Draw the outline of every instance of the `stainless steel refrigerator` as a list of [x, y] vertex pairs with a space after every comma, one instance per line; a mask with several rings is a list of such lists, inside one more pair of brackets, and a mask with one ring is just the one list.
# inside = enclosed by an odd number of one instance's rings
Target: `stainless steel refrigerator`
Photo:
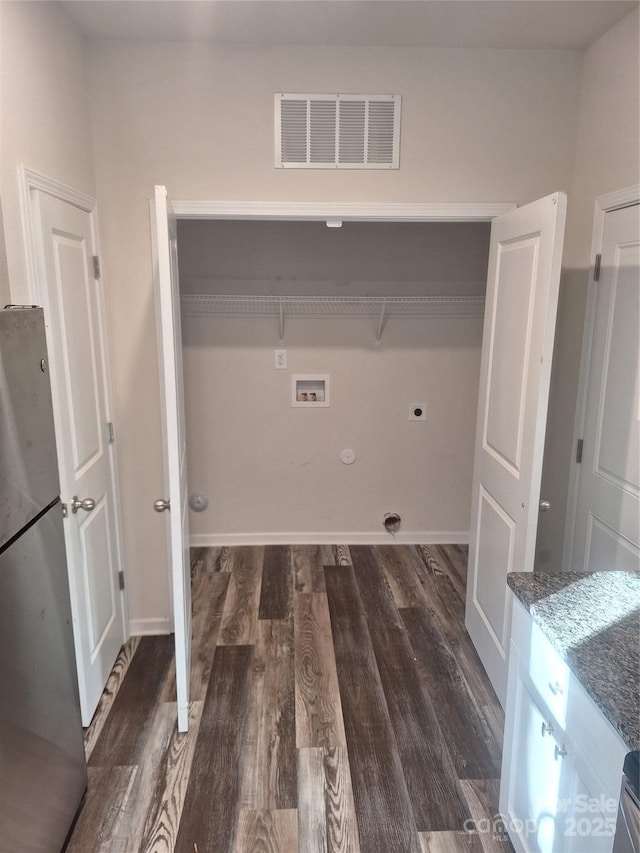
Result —
[[87, 780], [80, 712], [54, 430], [43, 315], [42, 309], [17, 308], [0, 310], [0, 853], [59, 853], [86, 791]]

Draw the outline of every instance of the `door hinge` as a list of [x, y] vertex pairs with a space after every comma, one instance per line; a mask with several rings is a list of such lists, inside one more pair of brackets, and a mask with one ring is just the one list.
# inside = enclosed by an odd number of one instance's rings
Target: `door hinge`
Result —
[[601, 262], [601, 254], [597, 254], [595, 258], [594, 267], [594, 271], [593, 275], [594, 281], [598, 282], [600, 280]]
[[583, 454], [583, 439], [577, 439], [576, 459], [576, 463], [581, 463]]
[[114, 426], [112, 422], [107, 422], [106, 426], [107, 426], [108, 440], [109, 444], [113, 444], [115, 440]]
[[125, 588], [125, 579], [124, 570], [123, 572], [122, 570], [118, 572], [119, 590], [124, 590]]
[[93, 263], [94, 278], [100, 279], [100, 260], [98, 255], [92, 257]]

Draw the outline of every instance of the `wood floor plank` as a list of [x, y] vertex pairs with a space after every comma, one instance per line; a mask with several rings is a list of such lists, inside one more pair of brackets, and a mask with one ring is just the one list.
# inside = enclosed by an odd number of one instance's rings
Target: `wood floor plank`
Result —
[[439, 700], [433, 706], [459, 779], [499, 778], [500, 774], [500, 765], [490, 753], [487, 745], [491, 735], [473, 703], [470, 691], [453, 655], [441, 634], [433, 618], [427, 611], [415, 609], [404, 609], [401, 614], [417, 663], [421, 680], [428, 693]]
[[123, 805], [127, 800], [137, 771], [137, 767], [88, 767], [88, 787], [86, 799], [72, 836], [66, 849], [66, 853], [107, 853], [111, 850], [113, 841], [118, 832], [118, 828], [123, 816]]
[[225, 604], [229, 581], [229, 574], [217, 572], [213, 574], [204, 572], [195, 577], [193, 588], [193, 600], [190, 688], [190, 701], [203, 701], [205, 697]]
[[[204, 702], [192, 702], [189, 707], [188, 728], [187, 733], [179, 733], [176, 726], [173, 730], [172, 737], [156, 776], [156, 783], [147, 813], [139, 848], [140, 853], [173, 853], [189, 778]], [[177, 718], [177, 705], [174, 705], [172, 714]]]
[[496, 760], [501, 761], [502, 751], [501, 747], [504, 735], [504, 711], [497, 701], [493, 704], [479, 706], [481, 714], [492, 737], [492, 745], [495, 749]]
[[254, 653], [252, 682], [249, 697], [245, 738], [241, 802], [242, 807], [267, 811], [296, 808], [297, 802], [294, 665], [293, 632], [292, 620], [260, 620], [258, 627], [258, 637]]
[[85, 759], [89, 759], [107, 718], [111, 710], [116, 697], [140, 641], [140, 636], [132, 636], [122, 647], [113, 666], [93, 717], [89, 726], [84, 732]]
[[175, 703], [158, 703], [156, 707], [144, 738], [144, 743], [136, 773], [128, 796], [123, 806], [122, 819], [114, 836], [112, 850], [121, 853], [140, 853], [146, 819], [155, 799], [157, 786], [177, 723], [177, 707]]
[[247, 645], [218, 646], [215, 654], [195, 748], [175, 849], [175, 853], [193, 853], [196, 849], [201, 852], [231, 853], [234, 847], [239, 808], [243, 743], [253, 660], [253, 649]]
[[446, 574], [445, 568], [442, 564], [442, 554], [438, 545], [422, 544], [418, 546], [418, 551], [426, 570], [427, 575], [437, 575]]
[[221, 546], [220, 553], [218, 561], [216, 565], [217, 570], [223, 572], [230, 572], [232, 568], [235, 549], [227, 546]]
[[[474, 703], [478, 708], [487, 707], [495, 708], [499, 718], [502, 714], [500, 704], [464, 625], [465, 606], [448, 575], [431, 575], [422, 585], [428, 600], [428, 608], [436, 620], [439, 628], [454, 656], [470, 688]], [[496, 747], [500, 751], [502, 738], [499, 738]]]
[[298, 750], [298, 832], [299, 850], [303, 853], [327, 853], [327, 834], [324, 790], [325, 786], [324, 775], [324, 752], [322, 748], [306, 748]]
[[479, 836], [476, 834], [465, 832], [437, 832], [433, 833], [420, 833], [419, 837], [422, 845], [423, 853], [483, 853], [483, 849]]
[[[198, 569], [192, 581], [192, 631], [190, 685], [190, 701], [203, 701], [207, 690], [209, 676], [219, 633], [229, 580], [231, 574], [218, 572], [213, 573]], [[175, 655], [159, 701], [176, 702]]]
[[252, 645], [256, 640], [264, 548], [239, 547], [234, 549], [231, 573], [218, 640], [218, 645]]
[[421, 561], [410, 549], [396, 546], [378, 546], [376, 552], [383, 567], [397, 607], [402, 608], [427, 606], [428, 601], [418, 575]]
[[167, 679], [174, 651], [173, 636], [143, 636], [132, 659], [109, 714], [93, 749], [88, 763], [92, 766], [133, 766], [140, 763], [141, 752], [145, 749], [145, 734], [152, 718]]
[[465, 601], [466, 591], [467, 563], [468, 557], [468, 546], [464, 545], [440, 545], [435, 546], [439, 561], [450, 578], [461, 600]]
[[324, 778], [324, 793], [327, 845], [328, 853], [361, 853], [347, 748], [338, 746], [324, 749], [323, 754]]
[[299, 790], [298, 798], [299, 834], [299, 849], [305, 853], [357, 853], [361, 852], [348, 756], [346, 747], [306, 748], [299, 750], [298, 768]]
[[469, 814], [460, 789], [454, 766], [432, 703], [422, 689], [414, 655], [382, 568], [383, 556], [378, 563], [370, 547], [351, 547], [353, 567], [367, 619], [369, 632], [392, 725], [417, 827], [421, 831], [460, 831]]
[[304, 593], [325, 592], [324, 577], [324, 565], [335, 565], [335, 557], [333, 548], [329, 545], [293, 545], [291, 549], [292, 572], [295, 591]]
[[294, 599], [296, 742], [297, 748], [346, 745], [345, 736], [333, 645], [329, 612], [326, 595], [318, 593], [305, 594], [300, 592]]
[[332, 548], [334, 559], [328, 564], [343, 565], [351, 565], [351, 559], [349, 547], [348, 545], [334, 545]]
[[415, 822], [371, 642], [353, 568], [326, 566], [325, 575], [337, 669], [361, 847], [368, 853], [385, 853], [392, 850], [419, 853], [420, 849]]
[[205, 546], [203, 547], [192, 547], [190, 550], [190, 565], [192, 577], [201, 572], [210, 573], [220, 571], [219, 567], [221, 548], [214, 546]]
[[242, 809], [240, 813], [235, 853], [296, 853], [298, 849], [298, 832], [297, 813], [296, 809], [271, 811]]
[[259, 608], [259, 620], [282, 620], [290, 618], [292, 614], [292, 591], [291, 558], [290, 547], [281, 545], [273, 545], [264, 547], [264, 557]]
[[513, 853], [513, 847], [506, 833], [499, 811], [499, 780], [462, 780], [461, 785], [479, 836], [484, 853]]

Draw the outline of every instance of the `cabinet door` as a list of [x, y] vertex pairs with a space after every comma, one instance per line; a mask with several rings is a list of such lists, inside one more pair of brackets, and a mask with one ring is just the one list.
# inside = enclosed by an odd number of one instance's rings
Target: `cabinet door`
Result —
[[562, 825], [563, 845], [561, 849], [567, 853], [611, 853], [618, 806], [618, 797], [610, 793], [595, 772], [586, 757], [569, 742], [567, 746], [567, 755], [561, 759], [567, 763], [566, 785], [558, 802], [558, 815]]
[[509, 834], [516, 850], [528, 853], [556, 853], [563, 850], [566, 813], [559, 812], [558, 805], [566, 795], [569, 764], [561, 756], [563, 745], [556, 740], [553, 732], [548, 729], [550, 721], [536, 695], [518, 675], [514, 685], [512, 701], [506, 713], [512, 713], [513, 726], [511, 736], [510, 759], [503, 785], [507, 786], [501, 797], [501, 805]]

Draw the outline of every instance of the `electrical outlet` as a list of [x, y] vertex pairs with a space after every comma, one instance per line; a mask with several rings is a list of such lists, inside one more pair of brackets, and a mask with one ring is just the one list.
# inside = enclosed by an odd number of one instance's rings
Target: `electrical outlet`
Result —
[[422, 421], [426, 420], [426, 403], [415, 403], [411, 404], [409, 414], [409, 420], [414, 421]]
[[274, 350], [275, 360], [275, 369], [287, 369], [287, 350]]

